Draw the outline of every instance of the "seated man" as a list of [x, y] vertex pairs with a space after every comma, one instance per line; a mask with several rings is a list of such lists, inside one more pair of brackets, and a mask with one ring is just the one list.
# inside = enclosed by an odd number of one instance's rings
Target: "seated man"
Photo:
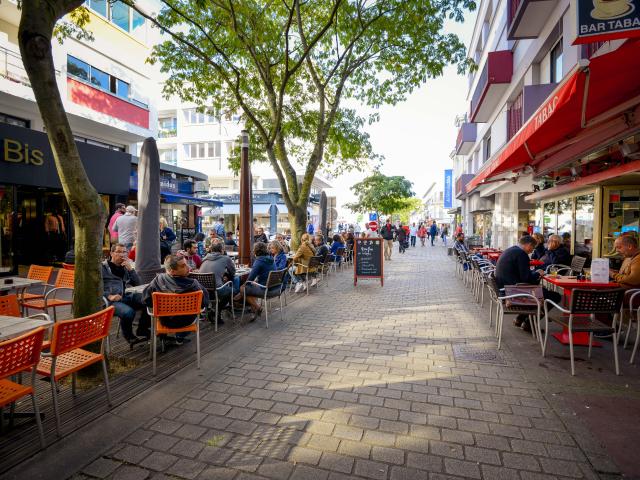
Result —
[[640, 288], [640, 249], [638, 246], [638, 240], [632, 236], [626, 235], [617, 238], [614, 243], [615, 250], [624, 257], [623, 262], [619, 271], [614, 270], [610, 270], [610, 274], [614, 281], [620, 284], [623, 289], [631, 289]]
[[233, 232], [229, 231], [230, 232], [226, 232], [226, 238], [224, 242], [225, 245], [234, 248], [234, 250], [237, 250], [238, 246], [237, 242], [234, 240], [233, 236]]
[[[495, 272], [495, 276], [497, 287], [501, 290], [507, 285], [515, 285], [519, 283], [528, 284], [538, 284], [541, 277], [544, 273], [542, 270], [532, 271], [530, 268], [530, 260], [529, 256], [533, 251], [538, 241], [533, 237], [529, 235], [525, 235], [519, 239], [519, 244], [508, 248], [501, 254], [497, 263]], [[517, 319], [513, 322], [516, 326], [521, 327], [526, 331], [531, 331], [527, 319], [528, 315], [518, 315]], [[561, 298], [560, 294], [544, 289], [543, 294], [544, 298], [558, 303]]]
[[[157, 275], [145, 289], [142, 295], [142, 301], [149, 307], [153, 306], [152, 292], [181, 294], [188, 293], [200, 290], [203, 292], [202, 303], [203, 308], [209, 304], [209, 296], [207, 291], [197, 280], [188, 277], [189, 273], [189, 268], [184, 257], [177, 255], [171, 254], [166, 256], [164, 263], [165, 273]], [[161, 317], [160, 321], [165, 327], [172, 328], [182, 328], [190, 325], [195, 321], [195, 316], [191, 315], [181, 315], [183, 316]], [[185, 335], [176, 335], [176, 343], [181, 344]]]
[[[216, 281], [216, 286], [219, 287], [230, 280], [234, 281], [234, 289], [239, 290], [239, 281], [237, 288], [235, 285], [235, 276], [236, 270], [233, 260], [228, 256], [223, 254], [223, 243], [219, 240], [214, 240], [210, 247], [210, 252], [203, 259], [199, 272], [202, 273], [214, 273]], [[232, 293], [232, 287], [228, 285], [217, 291], [219, 301], [218, 318], [218, 323], [225, 324], [221, 317], [221, 310], [227, 307], [231, 299]]]
[[571, 263], [571, 255], [563, 243], [562, 237], [558, 235], [550, 235], [548, 239], [548, 247], [546, 252], [541, 259], [544, 263], [543, 268], [545, 271], [550, 265], [557, 264], [565, 265], [569, 266]]
[[[115, 316], [119, 317], [123, 336], [128, 343], [132, 345], [150, 337], [150, 320], [139, 293], [124, 293], [127, 287], [140, 285], [141, 281], [128, 258], [126, 248], [123, 244], [116, 243], [111, 246], [110, 259], [102, 262], [103, 294], [109, 305], [115, 306]], [[137, 310], [142, 311], [137, 330], [137, 335], [133, 334], [132, 324]]]
[[454, 243], [454, 248], [459, 252], [469, 253], [469, 251], [464, 242], [464, 233], [459, 233], [456, 237]]

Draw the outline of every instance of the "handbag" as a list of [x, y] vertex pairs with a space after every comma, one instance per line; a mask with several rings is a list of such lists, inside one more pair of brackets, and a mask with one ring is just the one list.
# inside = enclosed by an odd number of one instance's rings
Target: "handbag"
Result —
[[[543, 290], [541, 285], [512, 285], [504, 287], [505, 295], [506, 296], [521, 294], [533, 295], [537, 300], [543, 300]], [[517, 298], [506, 299], [505, 304], [508, 308], [513, 307], [536, 307], [537, 305], [536, 301], [530, 297], [515, 297]]]

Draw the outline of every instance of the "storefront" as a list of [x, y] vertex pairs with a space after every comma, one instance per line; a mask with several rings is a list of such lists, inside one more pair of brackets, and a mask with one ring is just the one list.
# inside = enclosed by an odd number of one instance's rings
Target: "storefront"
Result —
[[[64, 258], [64, 254], [70, 247], [74, 235], [70, 212], [64, 196], [47, 136], [37, 131], [0, 123], [0, 141], [2, 145], [2, 167], [0, 171], [0, 230], [2, 235], [0, 243], [0, 274], [12, 274], [16, 272], [19, 264], [47, 264]], [[77, 146], [89, 179], [108, 207], [118, 201], [125, 201], [129, 193], [128, 177], [131, 166], [131, 156], [125, 153], [78, 142]]]
[[469, 241], [474, 240], [479, 244], [486, 246], [492, 246], [493, 211], [495, 204], [493, 196], [483, 197], [477, 191], [469, 196], [467, 200], [468, 210], [471, 215], [471, 238], [467, 235]]

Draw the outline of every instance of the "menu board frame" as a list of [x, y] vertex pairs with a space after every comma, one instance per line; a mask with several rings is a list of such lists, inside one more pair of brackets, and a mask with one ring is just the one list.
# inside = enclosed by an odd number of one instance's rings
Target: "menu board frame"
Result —
[[[353, 261], [354, 269], [354, 286], [356, 286], [359, 277], [366, 278], [380, 278], [381, 286], [384, 286], [384, 279], [383, 242], [383, 238], [357, 238], [355, 240], [353, 253], [354, 257]], [[378, 243], [379, 259], [380, 270], [379, 275], [362, 275], [358, 274], [358, 260], [359, 242], [373, 242]]]

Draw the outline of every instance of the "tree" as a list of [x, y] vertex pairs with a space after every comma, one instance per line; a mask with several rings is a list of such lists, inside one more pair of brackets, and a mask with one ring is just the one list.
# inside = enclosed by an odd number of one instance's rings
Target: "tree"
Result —
[[351, 189], [356, 195], [359, 201], [345, 205], [354, 212], [366, 213], [369, 212], [375, 212], [379, 214], [390, 215], [401, 212], [412, 206], [414, 194], [412, 190], [412, 183], [403, 176], [386, 176], [377, 171], [370, 176], [352, 186]]
[[423, 203], [418, 197], [412, 197], [404, 200], [405, 205], [399, 210], [395, 212], [399, 217], [401, 222], [405, 224], [409, 224], [411, 214], [419, 210], [423, 207]]
[[[87, 22], [86, 10], [78, 9], [84, 0], [23, 0], [18, 36], [22, 58], [52, 149], [55, 163], [66, 199], [71, 210], [75, 234], [75, 273], [73, 315], [77, 317], [96, 312], [101, 306], [102, 279], [100, 269], [101, 249], [106, 213], [100, 197], [90, 182], [80, 158], [57, 85], [51, 43], [56, 27], [63, 36], [78, 32], [81, 37], [83, 33], [74, 27]], [[75, 24], [67, 23], [56, 24], [71, 11]]]
[[474, 0], [289, 0], [268, 2], [251, 0], [161, 0], [164, 8], [157, 17], [147, 14], [130, 0], [124, 0], [169, 36], [154, 49], [151, 60], [162, 62], [161, 70], [169, 76], [163, 88], [165, 96], [178, 95], [183, 101], [195, 102], [201, 110], [224, 112], [242, 111], [253, 141], [252, 151], [257, 149], [270, 164], [278, 178], [295, 240], [305, 231], [308, 200], [314, 175], [321, 168], [335, 173], [361, 167], [374, 156], [364, 124], [378, 120], [376, 114], [364, 119], [351, 108], [344, 108], [343, 100], [356, 100], [374, 108], [404, 100], [407, 94], [431, 77], [439, 76], [447, 64], [456, 63], [461, 71], [468, 67], [464, 46], [455, 35], [441, 32], [446, 18], [462, 21], [464, 8], [475, 8]]

